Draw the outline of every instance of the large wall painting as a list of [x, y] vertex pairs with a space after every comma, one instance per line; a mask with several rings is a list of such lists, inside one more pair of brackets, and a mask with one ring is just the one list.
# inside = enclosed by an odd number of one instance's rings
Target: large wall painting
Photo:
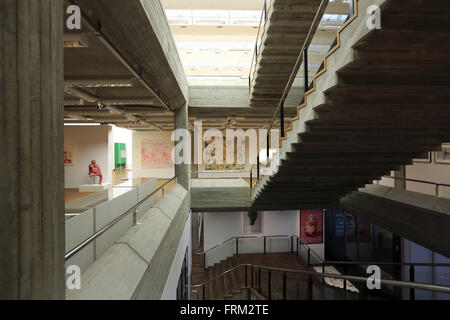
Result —
[[[227, 170], [244, 170], [247, 166], [244, 164], [239, 164], [239, 158], [245, 163], [245, 157], [246, 145], [245, 140], [243, 141], [239, 139], [232, 140], [228, 140], [223, 137], [213, 137], [209, 143], [205, 143], [205, 152], [204, 156], [205, 164], [205, 170], [213, 170], [211, 171], [220, 170], [218, 171]], [[217, 151], [214, 147], [212, 150], [207, 146], [211, 146], [217, 139], [217, 147], [222, 144], [223, 148], [221, 151], [223, 159], [221, 164], [216, 162], [216, 153]], [[227, 150], [232, 151], [234, 147], [234, 158], [233, 163], [227, 164]], [[218, 152], [218, 156], [220, 157], [220, 152]]]
[[141, 145], [141, 169], [149, 169], [172, 168], [174, 165], [172, 160], [173, 142], [165, 140], [142, 140]]

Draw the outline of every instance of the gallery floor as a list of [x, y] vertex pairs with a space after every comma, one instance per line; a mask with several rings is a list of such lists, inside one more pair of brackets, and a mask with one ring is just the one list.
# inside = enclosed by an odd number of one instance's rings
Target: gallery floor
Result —
[[[119, 170], [117, 171], [113, 171], [112, 178], [112, 186], [118, 185], [125, 182], [125, 181], [140, 177], [133, 177], [132, 171], [128, 170]], [[65, 204], [75, 200], [82, 198], [93, 193], [80, 192], [76, 189], [65, 189]], [[168, 179], [158, 179], [158, 187], [168, 181]], [[167, 186], [167, 190], [170, 190], [174, 183], [172, 183]]]

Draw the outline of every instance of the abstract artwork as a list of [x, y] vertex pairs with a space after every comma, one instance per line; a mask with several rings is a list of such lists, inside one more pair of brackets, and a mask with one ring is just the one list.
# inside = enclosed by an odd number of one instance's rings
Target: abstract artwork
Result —
[[442, 150], [440, 151], [435, 152], [435, 163], [440, 164], [450, 164], [450, 144], [446, 143], [447, 144], [442, 144]]
[[165, 140], [143, 140], [141, 143], [141, 168], [144, 169], [172, 168], [174, 165], [172, 160], [173, 142]]
[[323, 210], [300, 210], [300, 229], [301, 243], [310, 244], [319, 244], [323, 243]]

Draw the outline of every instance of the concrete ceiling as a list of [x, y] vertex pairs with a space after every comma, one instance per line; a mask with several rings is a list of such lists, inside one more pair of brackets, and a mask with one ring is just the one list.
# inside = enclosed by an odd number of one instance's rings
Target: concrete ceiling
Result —
[[[157, 91], [172, 105], [180, 103], [180, 96], [189, 96], [189, 108], [190, 122], [201, 119], [205, 121], [203, 127], [232, 128], [255, 128], [266, 127], [272, 118], [274, 108], [260, 108], [256, 111], [249, 107], [248, 75], [257, 29], [251, 26], [225, 26], [221, 29], [216, 26], [192, 25], [185, 28], [178, 26], [171, 26], [171, 31], [178, 47], [178, 54], [182, 61], [191, 86], [188, 91], [173, 97], [170, 93], [180, 85], [174, 77], [184, 78], [184, 74], [174, 73], [174, 66], [165, 70], [171, 70], [166, 76], [150, 65], [144, 71], [148, 72], [149, 83], [157, 87]], [[87, 38], [88, 46], [79, 48], [65, 48], [65, 106], [66, 122], [87, 122], [110, 123], [123, 127], [138, 130], [173, 130], [173, 113], [164, 109], [163, 105], [97, 37], [90, 30], [86, 29], [81, 32]], [[127, 41], [133, 38], [124, 30], [135, 28], [136, 32], [147, 32], [146, 27], [137, 31], [138, 24], [129, 27], [125, 19], [131, 19], [131, 12], [143, 9], [137, 6], [138, 0], [129, 0], [130, 9], [119, 0], [103, 1], [73, 0], [96, 21], [108, 21], [108, 24], [102, 23], [102, 28], [131, 61], [137, 61], [142, 67], [147, 62], [154, 65], [157, 59], [168, 60], [162, 55], [156, 54], [152, 41], [148, 40], [146, 45], [138, 50], [136, 40], [129, 45]], [[165, 9], [218, 10], [261, 10], [262, 0], [245, 1], [161, 0]], [[310, 58], [310, 77], [314, 75], [321, 63], [327, 49], [336, 36], [336, 30], [319, 30], [312, 44], [317, 50]], [[301, 102], [301, 87], [303, 71], [299, 70], [299, 80], [294, 83], [297, 88], [290, 96], [288, 106], [295, 107]], [[337, 2], [330, 5], [326, 12], [345, 13], [349, 10], [347, 5]], [[121, 9], [123, 13], [121, 24], [117, 27], [120, 31], [113, 35], [113, 28]], [[294, 114], [294, 107], [286, 110], [286, 122]], [[143, 58], [147, 48], [153, 55]], [[165, 25], [159, 16], [160, 28]], [[149, 40], [152, 33], [148, 30]], [[146, 22], [142, 19], [141, 24]]]

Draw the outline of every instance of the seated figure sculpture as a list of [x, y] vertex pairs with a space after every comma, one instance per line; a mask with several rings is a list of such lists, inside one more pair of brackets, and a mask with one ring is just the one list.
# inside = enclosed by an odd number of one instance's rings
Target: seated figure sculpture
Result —
[[90, 165], [89, 166], [89, 177], [93, 177], [98, 176], [99, 178], [99, 185], [102, 185], [102, 179], [103, 177], [100, 169], [98, 165], [95, 160], [92, 160]]

